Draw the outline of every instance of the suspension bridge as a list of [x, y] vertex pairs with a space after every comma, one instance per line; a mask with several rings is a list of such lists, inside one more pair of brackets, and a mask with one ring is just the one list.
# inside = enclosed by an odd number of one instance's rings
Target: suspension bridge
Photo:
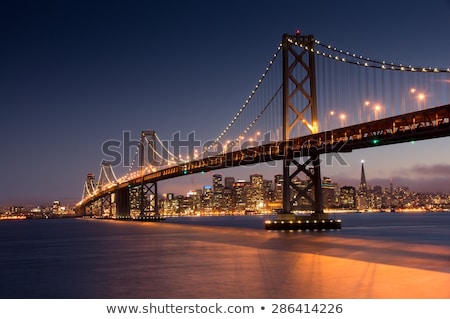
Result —
[[[266, 222], [265, 229], [292, 229], [341, 228], [341, 221], [332, 219], [323, 210], [320, 165], [320, 156], [327, 153], [340, 152], [350, 152], [357, 149], [450, 136], [450, 68], [441, 68], [433, 66], [415, 66], [378, 60], [340, 49], [328, 44], [323, 44], [311, 35], [302, 35], [298, 32], [293, 35], [285, 34], [257, 83], [236, 113], [217, 137], [201, 145], [193, 144], [188, 154], [181, 154], [173, 149], [171, 143], [161, 139], [155, 131], [148, 130], [142, 131], [134, 162], [130, 167], [128, 173], [118, 178], [114, 172], [112, 162], [103, 161], [98, 178], [89, 173], [83, 187], [83, 195], [76, 208], [78, 213], [88, 216], [106, 216], [118, 219], [153, 220], [159, 219], [158, 182], [186, 175], [246, 165], [275, 161], [282, 161], [283, 186], [282, 207], [275, 221]], [[300, 199], [308, 201], [308, 216], [298, 216], [292, 212], [299, 209]], [[302, 188], [295, 181], [303, 175], [307, 182]], [[257, 141], [262, 132], [264, 140]]]

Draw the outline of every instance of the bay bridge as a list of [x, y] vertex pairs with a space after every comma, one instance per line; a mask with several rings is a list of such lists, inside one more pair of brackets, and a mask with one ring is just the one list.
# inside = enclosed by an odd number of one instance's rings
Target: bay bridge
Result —
[[[292, 35], [285, 34], [257, 83], [236, 113], [218, 136], [204, 143], [191, 144], [188, 154], [180, 154], [169, 141], [162, 140], [154, 130], [142, 130], [133, 163], [126, 174], [118, 178], [115, 174], [111, 161], [102, 161], [98, 178], [89, 173], [84, 184], [82, 198], [76, 207], [77, 213], [88, 216], [104, 216], [117, 219], [153, 220], [159, 217], [158, 182], [187, 175], [228, 168], [277, 161], [282, 163], [282, 207], [275, 221], [266, 222], [265, 229], [282, 229], [341, 228], [341, 221], [329, 218], [323, 209], [320, 166], [322, 154], [344, 152], [365, 148], [382, 146], [450, 136], [450, 69], [433, 66], [415, 66], [374, 59], [340, 49], [328, 44], [323, 44], [311, 35], [302, 35], [298, 32]], [[295, 215], [300, 199], [309, 203], [307, 216]], [[303, 175], [307, 181], [306, 187], [299, 187], [295, 181]], [[211, 121], [216, 121], [212, 107], [207, 115]], [[263, 135], [264, 139], [258, 142], [258, 137]]]

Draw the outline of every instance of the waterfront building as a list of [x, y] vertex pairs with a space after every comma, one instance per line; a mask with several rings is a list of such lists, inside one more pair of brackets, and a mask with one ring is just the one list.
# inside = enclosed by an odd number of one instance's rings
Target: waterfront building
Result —
[[250, 177], [250, 182], [247, 186], [246, 195], [246, 209], [253, 211], [260, 209], [264, 207], [263, 186], [263, 176], [260, 174], [251, 174]]
[[179, 204], [177, 199], [174, 195], [173, 193], [167, 193], [164, 200], [163, 201], [162, 205], [163, 209], [163, 212], [166, 214], [171, 214], [175, 213], [179, 211]]
[[337, 194], [338, 184], [332, 182], [331, 178], [327, 177], [323, 177], [322, 182], [322, 192], [323, 208], [334, 208], [338, 207], [339, 202], [338, 201]]
[[218, 210], [220, 210], [222, 206], [223, 196], [223, 188], [222, 175], [220, 174], [214, 174], [212, 178], [213, 186], [213, 209]]
[[356, 207], [356, 192], [355, 187], [351, 186], [344, 186], [340, 188], [339, 204], [340, 208], [349, 209], [355, 209]]
[[237, 180], [234, 184], [233, 189], [234, 187], [236, 205], [235, 206], [238, 211], [244, 211], [246, 208], [246, 194], [247, 186], [248, 182], [244, 180]]
[[282, 202], [283, 192], [283, 176], [282, 174], [278, 174], [274, 176], [274, 201], [277, 201]]
[[202, 208], [207, 210], [211, 210], [213, 207], [213, 196], [214, 198], [213, 190], [212, 186], [208, 185], [204, 185], [206, 186], [203, 186], [202, 199], [201, 198], [202, 204]]
[[233, 186], [235, 182], [235, 178], [233, 177], [225, 177], [224, 183], [224, 187], [233, 188]]
[[272, 180], [263, 180], [263, 187], [262, 185], [263, 193], [263, 200], [269, 202], [273, 200], [273, 193]]
[[234, 188], [225, 186], [223, 189], [222, 200], [222, 209], [227, 211], [231, 211], [234, 210], [236, 205]]
[[188, 192], [186, 196], [187, 200], [186, 201], [189, 206], [188, 209], [189, 209], [189, 213], [195, 213], [201, 210], [202, 210], [202, 204], [201, 197], [202, 193], [201, 190], [192, 191], [192, 190]]
[[56, 200], [54, 201], [53, 202], [52, 208], [52, 212], [53, 214], [57, 214], [61, 213], [62, 209], [62, 207], [60, 201]]
[[233, 177], [226, 177], [225, 180], [223, 191], [223, 208], [226, 210], [234, 210], [236, 207], [236, 193], [234, 187], [235, 182], [235, 178]]

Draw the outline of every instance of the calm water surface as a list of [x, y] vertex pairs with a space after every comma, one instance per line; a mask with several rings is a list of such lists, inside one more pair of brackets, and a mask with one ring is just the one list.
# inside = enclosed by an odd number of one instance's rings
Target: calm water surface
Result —
[[264, 230], [264, 220], [274, 217], [262, 216], [183, 217], [169, 218], [163, 223], [142, 223], [76, 219], [50, 220], [0, 221], [0, 298], [263, 298], [450, 298], [450, 213], [374, 213], [370, 214], [342, 214], [336, 217], [342, 219], [342, 230], [287, 232]]

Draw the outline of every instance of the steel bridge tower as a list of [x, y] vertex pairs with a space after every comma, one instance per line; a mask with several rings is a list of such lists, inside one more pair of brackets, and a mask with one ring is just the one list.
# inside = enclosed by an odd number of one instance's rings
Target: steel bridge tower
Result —
[[[265, 221], [265, 228], [269, 230], [341, 229], [341, 221], [328, 218], [323, 209], [320, 167], [320, 151], [310, 145], [295, 145], [291, 141], [294, 128], [306, 128], [308, 135], [318, 133], [318, 119], [316, 90], [314, 40], [313, 35], [303, 36], [298, 32], [295, 36], [284, 34], [282, 40], [283, 74], [283, 143], [280, 150], [283, 154], [283, 206], [275, 221]], [[302, 184], [297, 183], [296, 179], [300, 173], [304, 173], [306, 177], [306, 183]], [[295, 210], [313, 211], [310, 215], [303, 215], [293, 214]], [[291, 173], [291, 166], [295, 168]], [[306, 202], [309, 204], [304, 208]]]
[[155, 131], [147, 130], [141, 132], [140, 155], [140, 165], [142, 181], [138, 187], [140, 217], [159, 215], [158, 203], [157, 182], [145, 182], [144, 178], [146, 166], [155, 164], [156, 160], [155, 158], [156, 154], [156, 146], [157, 140]]
[[[313, 51], [315, 41], [312, 35], [303, 36], [297, 31], [296, 35], [283, 35], [282, 43], [283, 69], [283, 138], [285, 142], [283, 165], [283, 213], [290, 213], [293, 209], [294, 204], [300, 200], [306, 199], [311, 205], [314, 214], [319, 215], [323, 213], [320, 167], [319, 153], [312, 149], [306, 154], [299, 154], [295, 152], [295, 145], [289, 145], [288, 141], [293, 137], [292, 132], [298, 125], [306, 127], [310, 134], [318, 133], [318, 118], [316, 92], [315, 61], [315, 55]], [[307, 183], [304, 187], [300, 187], [294, 182], [299, 173], [304, 173], [307, 177]], [[302, 163], [294, 157], [301, 157], [307, 160]], [[291, 166], [296, 170], [291, 174]]]

